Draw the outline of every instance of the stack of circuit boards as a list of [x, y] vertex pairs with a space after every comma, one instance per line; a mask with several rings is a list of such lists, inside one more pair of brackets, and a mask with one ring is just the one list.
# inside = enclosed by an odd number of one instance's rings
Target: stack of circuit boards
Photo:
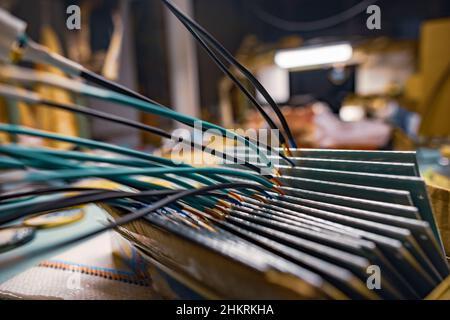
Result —
[[[296, 167], [279, 165], [281, 189], [284, 194], [272, 193], [266, 198], [241, 195], [237, 202], [223, 204], [222, 209], [198, 214], [194, 209], [183, 216], [177, 211], [167, 208], [120, 229], [120, 233], [133, 242], [145, 258], [171, 279], [185, 286], [200, 296], [210, 298], [367, 299], [422, 299], [432, 292], [450, 273], [424, 182], [420, 177], [414, 152], [354, 151], [299, 149], [292, 152]], [[122, 208], [108, 208], [113, 215], [121, 214]]]

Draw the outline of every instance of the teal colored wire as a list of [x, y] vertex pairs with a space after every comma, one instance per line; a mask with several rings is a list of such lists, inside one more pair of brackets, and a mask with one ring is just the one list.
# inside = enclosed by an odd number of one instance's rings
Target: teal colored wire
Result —
[[[0, 216], [9, 215], [27, 208], [36, 206], [51, 199], [57, 201], [60, 199], [65, 199], [64, 195], [60, 195], [56, 196], [45, 196], [33, 197], [20, 200], [21, 201], [8, 202], [0, 205]], [[182, 200], [189, 205], [199, 210], [203, 210], [205, 208], [212, 208], [217, 205], [217, 201], [214, 201], [206, 197], [202, 198], [205, 200], [201, 201], [196, 197]], [[115, 199], [116, 202], [120, 203], [119, 199]]]
[[[44, 201], [50, 199], [47, 197], [26, 197], [28, 198], [18, 200], [5, 202], [0, 204], [0, 215], [7, 215], [16, 212], [21, 209], [26, 208], [30, 206], [35, 206]], [[217, 205], [217, 201], [212, 199], [208, 199], [206, 196], [201, 199], [197, 197], [195, 198], [185, 199], [184, 201], [191, 206], [201, 211], [204, 207], [211, 208]], [[157, 186], [156, 190], [162, 190], [167, 188]], [[58, 200], [58, 196], [53, 199]], [[64, 199], [64, 196], [59, 198]]]
[[0, 215], [6, 215], [11, 213], [16, 212], [22, 208], [33, 206], [34, 206], [45, 200], [54, 199], [59, 199], [59, 198], [63, 199], [63, 197], [61, 196], [55, 196], [51, 197], [45, 196], [47, 197], [34, 197], [30, 199], [24, 199], [19, 201], [21, 202], [8, 203], [0, 205]]
[[[74, 163], [67, 162], [65, 159], [61, 159], [57, 157], [44, 154], [40, 154], [37, 152], [30, 152], [25, 148], [15, 145], [7, 145], [3, 146], [0, 146], [0, 153], [4, 153], [19, 158], [26, 158], [22, 161], [32, 167], [38, 162], [40, 168], [56, 170], [55, 169], [59, 168], [81, 170], [95, 169], [100, 170], [106, 170], [107, 168], [100, 167], [84, 166]], [[150, 186], [155, 189], [155, 184], [126, 177], [122, 177], [113, 180], [115, 181], [135, 188], [138, 187], [148, 190]], [[190, 189], [194, 188], [193, 185], [185, 181], [169, 176], [164, 176], [162, 179], [173, 183], [183, 188]], [[197, 200], [203, 205], [213, 206], [216, 204], [215, 199], [212, 200], [205, 197], [198, 197]], [[59, 151], [58, 154], [63, 154], [67, 151]], [[188, 178], [192, 178], [194, 176], [190, 174]], [[209, 180], [205, 180], [208, 181], [208, 185], [212, 184]]]
[[176, 165], [173, 162], [167, 159], [155, 156], [138, 151], [126, 148], [92, 140], [55, 134], [23, 127], [14, 125], [0, 124], [0, 131], [11, 133], [29, 135], [56, 140], [90, 148], [96, 148], [108, 151], [131, 156], [137, 158], [144, 159], [154, 163], [159, 164], [172, 166]]
[[52, 156], [48, 156], [40, 154], [34, 153], [30, 153], [24, 150], [14, 150], [11, 145], [0, 145], [0, 153], [8, 155], [16, 158], [17, 159], [21, 159], [22, 163], [28, 166], [33, 167], [37, 167], [45, 169], [53, 169], [62, 168], [75, 167], [72, 165], [66, 161]]
[[[87, 161], [112, 164], [127, 167], [131, 167], [148, 168], [150, 163], [138, 160], [130, 158], [128, 159], [122, 159], [100, 156], [73, 151], [66, 151], [50, 149], [40, 148], [33, 148], [25, 147], [17, 145], [8, 145], [8, 147], [12, 147], [16, 150], [20, 152], [31, 152], [41, 154], [43, 154], [81, 161]], [[237, 192], [251, 197], [254, 193], [253, 191], [244, 189]], [[46, 166], [44, 167], [48, 169], [52, 169]], [[215, 180], [218, 175], [214, 175]], [[226, 179], [222, 180], [230, 181]]]
[[[19, 147], [14, 150], [14, 145], [0, 146], [0, 153], [6, 153], [13, 156], [27, 158], [22, 161], [32, 167], [37, 160], [41, 168], [44, 162], [43, 168], [54, 170], [58, 168], [65, 168], [79, 170], [87, 170], [92, 169], [103, 170], [107, 168], [101, 168], [82, 166], [65, 161], [52, 156], [44, 155], [40, 155], [35, 152], [30, 152]], [[115, 181], [128, 186], [136, 187], [141, 182], [140, 186], [145, 189], [149, 189], [149, 187], [155, 188], [155, 184], [128, 178], [125, 177], [113, 180]], [[177, 185], [187, 189], [192, 189], [193, 185], [175, 178], [166, 176], [161, 179], [177, 184]], [[200, 204], [212, 206], [216, 203], [215, 201], [204, 197], [197, 197]]]
[[[0, 146], [0, 152], [8, 154], [17, 157], [25, 157], [24, 162], [28, 165], [34, 167], [37, 160], [40, 168], [46, 169], [71, 168], [80, 170], [93, 169], [98, 169], [103, 170], [107, 168], [98, 168], [90, 166], [81, 166], [74, 163], [69, 163], [54, 156], [44, 155], [40, 154], [34, 150], [30, 151], [29, 149], [13, 145], [9, 145], [5, 146]], [[119, 183], [133, 187], [141, 187], [138, 189], [148, 189], [148, 186], [144, 185], [148, 182], [142, 182], [135, 179], [123, 178], [113, 180]], [[165, 176], [161, 178], [185, 189], [192, 189], [194, 186], [188, 182], [169, 176]], [[205, 204], [211, 205], [213, 202], [209, 199], [202, 197], [198, 197], [199, 201]], [[63, 154], [67, 151], [59, 151], [58, 154]], [[208, 181], [207, 185], [211, 185], [212, 183]]]
[[[146, 112], [159, 115], [170, 119], [174, 119], [179, 122], [192, 126], [199, 121], [204, 129], [217, 130], [221, 136], [232, 137], [242, 144], [246, 147], [250, 147], [260, 157], [271, 170], [274, 170], [273, 164], [268, 158], [266, 154], [253, 142], [244, 137], [222, 127], [200, 119], [179, 113], [168, 108], [155, 104], [112, 91], [105, 89], [99, 88], [82, 83], [77, 83], [72, 87], [63, 85], [62, 87], [79, 93], [85, 96], [92, 97], [116, 103], [134, 108]], [[59, 85], [54, 83], [50, 85]]]
[[0, 169], [23, 169], [25, 165], [21, 162], [17, 160], [8, 158], [0, 157]]
[[270, 169], [274, 169], [273, 165], [264, 153], [260, 149], [257, 145], [250, 141], [247, 141], [244, 137], [224, 128], [206, 121], [193, 117], [176, 112], [170, 109], [161, 107], [142, 100], [136, 99], [122, 94], [107, 90], [93, 87], [88, 85], [82, 85], [82, 93], [88, 96], [97, 98], [129, 106], [142, 111], [177, 120], [178, 122], [190, 124], [192, 126], [194, 126], [196, 122], [200, 122], [205, 129], [216, 130], [221, 133], [222, 136], [236, 138], [241, 143], [249, 147], [255, 151], [257, 155], [259, 155]]
[[42, 154], [46, 154], [59, 157], [66, 159], [74, 160], [82, 162], [88, 162], [105, 163], [119, 166], [130, 167], [141, 167], [141, 168], [150, 166], [148, 162], [130, 158], [116, 158], [101, 156], [74, 151], [67, 151], [61, 152], [60, 150], [48, 149], [24, 148], [26, 147], [17, 146], [18, 150], [26, 150], [34, 152], [38, 152]]
[[26, 176], [27, 181], [34, 182], [46, 181], [50, 179], [54, 180], [63, 179], [78, 179], [90, 177], [103, 177], [110, 178], [116, 176], [135, 176], [140, 175], [157, 176], [157, 177], [168, 174], [184, 175], [193, 173], [204, 174], [216, 174], [239, 177], [256, 182], [266, 187], [270, 188], [274, 187], [273, 183], [258, 175], [246, 171], [224, 168], [160, 168], [124, 169], [109, 169], [105, 168], [104, 170], [67, 170], [56, 172], [38, 172]]
[[[131, 167], [148, 168], [149, 164], [148, 162], [132, 159], [120, 159], [108, 157], [86, 154], [80, 152], [72, 151], [65, 151], [50, 149], [38, 148], [30, 148], [17, 145], [8, 145], [7, 148], [13, 147], [16, 151], [24, 153], [41, 154], [48, 155], [80, 161], [87, 161], [112, 164], [127, 167]], [[254, 193], [253, 191], [244, 189], [237, 192], [251, 197]], [[37, 168], [50, 169], [52, 168], [47, 165], [43, 165], [39, 162]], [[135, 182], [139, 182], [139, 180], [132, 180], [134, 184], [128, 186], [137, 187]], [[35, 165], [36, 161], [32, 161], [30, 165]], [[201, 199], [203, 197], [197, 197], [197, 199]], [[215, 180], [218, 176], [214, 175]], [[32, 155], [31, 157], [33, 159], [35, 158]], [[226, 179], [222, 180], [230, 181]]]
[[[133, 157], [147, 160], [157, 165], [173, 166], [177, 165], [167, 159], [155, 156], [142, 152], [101, 142], [85, 139], [60, 135], [27, 128], [22, 127], [20, 126], [4, 124], [0, 124], [0, 131], [11, 133], [22, 134], [51, 139], [70, 143], [85, 147], [104, 150]], [[194, 175], [190, 178], [206, 185], [211, 185], [212, 181], [208, 178], [196, 175]], [[188, 165], [182, 164], [179, 166], [188, 167]], [[219, 177], [218, 181], [223, 180]]]
[[[124, 170], [101, 168], [82, 167], [78, 165], [66, 163], [67, 162], [51, 156], [47, 156], [37, 155], [36, 152], [30, 152], [19, 147], [14, 150], [13, 146], [0, 146], [0, 152], [4, 152], [14, 156], [28, 158], [36, 159], [40, 162], [45, 162], [52, 168], [58, 167], [67, 168], [71, 168], [69, 171], [73, 173], [77, 172], [80, 175], [86, 175], [93, 171], [100, 172], [106, 171], [104, 170], [122, 173]], [[21, 201], [20, 203], [10, 203], [0, 206], [0, 212], [3, 214], [7, 214], [19, 210], [24, 207], [36, 205], [40, 202], [40, 199], [29, 199]], [[204, 207], [213, 207], [217, 204], [217, 200], [213, 196], [210, 200], [206, 197], [201, 197], [196, 200], [196, 203], [192, 203], [192, 201], [186, 200], [191, 206], [200, 210]], [[110, 179], [114, 176], [121, 175], [109, 172], [101, 176]], [[60, 178], [48, 177], [49, 173], [40, 174], [48, 176], [42, 181], [56, 180]], [[29, 176], [35, 177], [41, 173], [33, 173]], [[186, 184], [183, 187], [192, 188], [192, 185]], [[177, 179], [175, 179], [175, 183], [181, 184]], [[168, 177], [163, 177], [163, 179], [169, 180]], [[61, 176], [61, 172], [58, 172], [59, 176]], [[66, 175], [67, 179], [71, 178]], [[150, 170], [148, 169], [140, 169], [143, 170]]]
[[[53, 157], [46, 156], [43, 158], [36, 152], [25, 150], [25, 148], [19, 147], [14, 148], [14, 145], [7, 145], [5, 146], [0, 146], [0, 153], [6, 153], [22, 159], [21, 162], [26, 165], [33, 168], [54, 170], [59, 169], [77, 169], [81, 170], [91, 168], [72, 163], [62, 160], [56, 159]], [[121, 179], [121, 183], [139, 189], [158, 188], [158, 185], [153, 184], [148, 182], [139, 181], [139, 180], [128, 179], [128, 181], [122, 180]]]
[[[23, 199], [17, 201], [9, 202], [0, 205], [0, 214], [9, 214], [15, 211], [19, 210], [24, 207], [35, 205], [40, 203], [40, 199], [36, 199], [34, 196], [29, 198]], [[198, 197], [195, 199], [186, 199], [186, 202], [193, 207], [201, 211], [204, 207], [214, 207], [217, 203], [217, 199], [213, 197], [209, 197], [203, 196], [202, 198]], [[140, 190], [148, 190], [152, 189], [159, 190], [168, 189], [161, 186], [147, 182], [142, 182]], [[135, 180], [123, 177], [125, 178], [119, 178], [113, 180], [124, 185], [132, 186], [136, 186], [138, 184], [135, 182], [140, 182], [139, 180]], [[189, 189], [193, 189], [191, 185]], [[195, 200], [195, 202], [192, 201]]]
[[[126, 159], [114, 158], [82, 153], [80, 152], [60, 150], [49, 149], [39, 148], [29, 148], [17, 145], [7, 145], [7, 146], [21, 152], [31, 152], [39, 154], [49, 155], [67, 159], [75, 160], [85, 162], [87, 161], [94, 162], [111, 164], [128, 167], [134, 167], [146, 168], [150, 167], [148, 162], [130, 158]], [[214, 175], [210, 177], [220, 183], [227, 183], [230, 181], [221, 177]], [[211, 180], [207, 183], [203, 183], [206, 184], [211, 185]]]
[[[54, 170], [58, 168], [71, 168], [81, 170], [91, 169], [96, 167], [88, 166], [81, 166], [77, 164], [73, 163], [68, 163], [65, 159], [61, 159], [55, 156], [43, 155], [36, 152], [28, 151], [23, 148], [16, 148], [12, 145], [7, 146], [0, 146], [0, 153], [8, 154], [12, 156], [19, 157], [25, 157], [24, 163], [26, 163], [30, 166], [33, 166], [33, 163], [37, 160], [40, 164], [44, 163], [44, 169], [49, 169]], [[189, 189], [193, 186], [177, 179], [166, 177], [168, 181], [175, 183], [182, 187]], [[104, 168], [95, 168], [101, 170]]]

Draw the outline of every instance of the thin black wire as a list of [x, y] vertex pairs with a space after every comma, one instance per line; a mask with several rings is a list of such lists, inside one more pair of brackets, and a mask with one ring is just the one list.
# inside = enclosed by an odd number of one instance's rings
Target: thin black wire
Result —
[[[169, 8], [172, 12], [192, 35], [206, 52], [210, 58], [214, 61], [221, 71], [227, 75], [238, 87], [247, 97], [257, 109], [261, 114], [270, 127], [281, 132], [278, 127], [275, 123], [264, 110], [260, 104], [255, 98], [233, 74], [216, 55], [208, 45], [195, 30], [192, 29], [188, 21], [180, 14], [176, 11]], [[284, 136], [282, 135], [280, 139], [282, 143], [286, 143]]]
[[87, 69], [83, 69], [80, 73], [80, 77], [88, 81], [96, 84], [102, 87], [124, 95], [132, 97], [137, 99], [142, 100], [161, 107], [167, 108], [167, 107], [135, 91], [117, 83], [109, 80]]
[[[122, 191], [94, 189], [91, 190], [85, 189], [83, 194], [61, 199], [56, 199], [46, 200], [25, 208], [22, 208], [20, 211], [9, 214], [4, 214], [0, 215], [0, 225], [22, 218], [40, 213], [54, 211], [60, 209], [67, 208], [90, 203], [105, 202], [111, 200], [123, 198], [135, 199], [143, 202], [150, 200], [149, 197], [159, 197], [173, 195], [183, 190], [157, 190], [145, 191], [137, 193]], [[215, 192], [216, 193], [209, 193], [208, 195], [221, 198], [228, 198], [228, 195]], [[51, 191], [39, 190], [33, 195], [40, 195], [47, 194]]]
[[[80, 70], [80, 77], [90, 82], [115, 92], [121, 94], [140, 100], [150, 103], [163, 108], [170, 109], [170, 108], [137, 92], [115, 82], [109, 80], [87, 69]], [[179, 122], [184, 124], [188, 126], [192, 125], [179, 119]]]
[[[165, 108], [169, 108], [155, 101], [124, 86], [109, 80], [81, 66], [78, 67], [79, 76], [87, 81], [91, 82], [100, 86], [111, 90], [118, 93], [140, 100]], [[293, 166], [296, 166], [293, 162], [281, 153], [266, 145], [260, 143], [260, 146], [264, 148], [268, 151], [276, 154], [288, 162]], [[192, 127], [192, 125], [188, 123], [183, 121], [179, 121], [179, 122], [187, 125]], [[247, 137], [243, 137], [248, 143], [252, 140]], [[202, 130], [206, 131], [209, 130], [205, 128]], [[27, 41], [23, 41], [23, 46]], [[271, 166], [270, 161], [267, 165]]]
[[[202, 151], [211, 153], [213, 155], [225, 160], [230, 159], [234, 161], [234, 163], [239, 163], [240, 159], [228, 155], [220, 152], [214, 149], [207, 148], [206, 146], [200, 145], [192, 141], [188, 142], [180, 137], [174, 137], [169, 133], [161, 129], [154, 127], [135, 121], [99, 111], [87, 108], [82, 106], [63, 103], [42, 99], [42, 104], [60, 109], [101, 119], [139, 129], [171, 140], [176, 139], [181, 143], [187, 144], [194, 148]], [[256, 166], [244, 160], [243, 165], [253, 171], [259, 172], [259, 168]]]
[[258, 18], [276, 28], [291, 32], [306, 32], [315, 31], [328, 28], [347, 21], [361, 13], [369, 7], [380, 0], [365, 0], [352, 7], [344, 11], [330, 17], [318, 20], [305, 22], [298, 22], [290, 21], [277, 17], [261, 8], [261, 6], [256, 5], [255, 1], [247, 2], [249, 1], [244, 1], [255, 13]]
[[[251, 189], [262, 192], [267, 189], [250, 183], [229, 183], [227, 184], [222, 184], [209, 186], [199, 189], [182, 191], [176, 194], [160, 200], [148, 207], [129, 214], [95, 230], [88, 232], [84, 234], [51, 246], [44, 247], [33, 251], [26, 255], [28, 259], [37, 256], [72, 245], [81, 241], [89, 239], [104, 232], [129, 223], [144, 217], [149, 214], [184, 198], [189, 197], [203, 195], [215, 190], [234, 189], [238, 189], [242, 188], [247, 189]], [[3, 268], [8, 267], [14, 264], [17, 260], [8, 260], [0, 260], [0, 266]]]
[[[61, 166], [60, 162], [54, 160], [53, 157], [47, 157], [41, 154], [35, 154], [31, 156], [29, 155], [22, 155], [20, 151], [10, 150], [5, 150], [0, 147], [0, 153], [17, 158], [23, 157], [28, 158], [34, 162], [38, 160], [45, 164], [47, 167], [49, 164], [58, 168]], [[184, 186], [188, 188], [192, 188], [192, 185], [186, 182], [178, 180], [167, 175], [164, 179], [175, 183], [180, 186]], [[135, 183], [129, 181], [125, 181], [120, 177], [118, 178], [111, 178], [111, 180], [119, 183], [134, 187], [136, 187]], [[227, 181], [219, 175], [215, 174], [211, 174], [207, 177], [215, 180], [220, 183], [223, 183]], [[81, 169], [77, 166], [71, 165], [70, 163], [66, 163], [63, 167], [74, 169]], [[29, 164], [30, 167], [37, 167], [33, 164]], [[185, 167], [186, 165], [181, 164]], [[196, 176], [198, 174], [193, 174]], [[157, 160], [154, 162], [158, 162]], [[149, 162], [152, 163], [152, 161]]]
[[[102, 87], [127, 96], [159, 106], [164, 108], [169, 109], [168, 107], [161, 104], [132, 90], [121, 85], [111, 81], [86, 69], [83, 69], [80, 74], [80, 78], [81, 77], [88, 81], [98, 85]], [[273, 153], [279, 156], [284, 160], [288, 162], [291, 166], [295, 166], [294, 162], [287, 157], [282, 153], [266, 145], [248, 138], [249, 137], [243, 137], [247, 142], [251, 142], [258, 143], [260, 147], [265, 149], [268, 152]], [[179, 122], [191, 127], [193, 127], [189, 122], [180, 121]], [[206, 128], [201, 128], [205, 133], [208, 129]]]
[[244, 66], [217, 40], [207, 31], [195, 21], [187, 16], [168, 0], [161, 0], [179, 20], [182, 15], [182, 19], [201, 34], [209, 44], [213, 46], [217, 51], [221, 53], [226, 60], [240, 70], [263, 96], [276, 114], [288, 138], [292, 148], [297, 148], [294, 138], [287, 122], [278, 105], [264, 87], [248, 69]]
[[52, 187], [50, 188], [41, 189], [35, 190], [26, 191], [22, 192], [10, 193], [4, 195], [0, 195], [0, 202], [3, 201], [11, 200], [24, 197], [51, 194], [67, 192], [84, 192], [97, 190], [99, 191], [103, 191], [107, 189], [92, 188], [72, 187]]

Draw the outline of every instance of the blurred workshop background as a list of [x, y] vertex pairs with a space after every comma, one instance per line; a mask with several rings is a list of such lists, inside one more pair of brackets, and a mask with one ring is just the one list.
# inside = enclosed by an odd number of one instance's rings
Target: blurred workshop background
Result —
[[[220, 40], [240, 61], [254, 72], [280, 105], [300, 147], [411, 150], [428, 147], [433, 160], [443, 174], [448, 173], [448, 147], [450, 132], [450, 44], [450, 2], [445, 0], [362, 1], [358, 0], [277, 0], [176, 0], [177, 4]], [[266, 124], [243, 94], [226, 78], [178, 21], [165, 10], [160, 1], [142, 0], [52, 0], [0, 0], [0, 6], [29, 22], [28, 31], [32, 38], [92, 70], [132, 88], [157, 101], [190, 115], [194, 115], [229, 128], [263, 128]], [[134, 129], [46, 108], [30, 109], [22, 102], [18, 109], [7, 105], [12, 102], [2, 100], [0, 105], [1, 119], [37, 128], [145, 149], [164, 148], [165, 142]], [[175, 129], [176, 124], [138, 111], [92, 101], [89, 105], [127, 118]], [[81, 29], [69, 30], [66, 25], [68, 6], [74, 4], [81, 8]], [[63, 101], [77, 99], [63, 90], [40, 87], [41, 93]], [[21, 137], [26, 144], [49, 145], [61, 148], [69, 147], [63, 143]], [[4, 134], [0, 138], [7, 141], [15, 138]], [[372, 4], [378, 7], [367, 11]], [[46, 67], [46, 71], [57, 72]]]

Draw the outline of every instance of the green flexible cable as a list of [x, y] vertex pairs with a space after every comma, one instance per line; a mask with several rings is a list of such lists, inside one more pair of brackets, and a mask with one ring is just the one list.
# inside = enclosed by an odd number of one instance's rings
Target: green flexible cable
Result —
[[[12, 147], [16, 150], [22, 152], [30, 152], [49, 155], [67, 159], [71, 159], [83, 162], [88, 161], [102, 163], [106, 163], [125, 167], [144, 168], [150, 167], [149, 166], [148, 162], [130, 158], [128, 159], [124, 159], [93, 155], [75, 151], [58, 150], [41, 148], [30, 148], [17, 145], [8, 145], [8, 148]], [[242, 189], [237, 192], [249, 196], [253, 196], [254, 192], [250, 190]], [[218, 175], [214, 175], [215, 180]], [[50, 169], [52, 168], [44, 167]], [[227, 181], [227, 179], [222, 179]]]
[[245, 147], [249, 147], [255, 151], [257, 155], [260, 155], [268, 167], [274, 171], [273, 165], [266, 155], [257, 145], [246, 138], [222, 127], [205, 121], [176, 112], [166, 107], [163, 107], [154, 103], [141, 100], [143, 99], [134, 98], [129, 95], [123, 94], [117, 92], [102, 88], [95, 87], [84, 83], [68, 80], [64, 78], [58, 79], [58, 77], [52, 78], [48, 75], [41, 77], [35, 75], [29, 71], [20, 71], [20, 76], [15, 75], [22, 81], [30, 81], [59, 87], [76, 92], [82, 95], [108, 101], [135, 108], [142, 111], [160, 115], [167, 118], [174, 119], [179, 122], [192, 126], [199, 121], [205, 129], [217, 130], [222, 136], [235, 138], [238, 142], [242, 143]]
[[82, 162], [90, 162], [105, 163], [119, 166], [130, 167], [148, 167], [149, 163], [141, 160], [129, 158], [116, 158], [101, 156], [74, 151], [64, 151], [52, 149], [44, 149], [28, 148], [20, 146], [17, 146], [17, 150], [21, 150], [34, 152], [38, 152], [42, 154], [46, 154], [62, 158], [74, 160]]
[[[19, 147], [14, 150], [14, 146], [10, 145], [8, 146], [0, 146], [0, 152], [17, 157], [26, 157], [24, 163], [33, 166], [33, 163], [37, 161], [42, 167], [42, 162], [44, 168], [53, 170], [57, 168], [73, 169], [78, 170], [87, 170], [92, 169], [103, 170], [106, 168], [101, 168], [82, 166], [58, 159], [58, 158], [46, 155], [40, 155], [35, 152], [30, 152]], [[116, 182], [133, 187], [141, 186], [147, 191], [150, 186], [154, 189], [156, 185], [151, 183], [128, 178], [122, 178], [114, 179]], [[189, 189], [194, 187], [190, 184], [175, 178], [165, 176], [163, 179], [176, 184], [184, 188]], [[212, 205], [216, 203], [204, 197], [197, 197], [199, 202], [205, 205]]]
[[[95, 148], [138, 158], [147, 160], [158, 165], [175, 166], [173, 162], [167, 159], [155, 156], [142, 152], [102, 142], [94, 141], [92, 140], [55, 134], [14, 125], [0, 124], [0, 131], [11, 133], [22, 134], [51, 139], [70, 143], [90, 148]], [[193, 175], [191, 178], [203, 184], [211, 185], [212, 181], [210, 179], [197, 175]], [[190, 166], [181, 164], [180, 166], [188, 167]], [[223, 180], [218, 177], [217, 181]]]
[[158, 168], [126, 169], [109, 169], [105, 168], [104, 170], [68, 170], [56, 172], [39, 172], [27, 175], [26, 180], [32, 182], [46, 181], [50, 179], [54, 180], [63, 179], [80, 179], [94, 176], [99, 178], [104, 177], [125, 176], [135, 176], [139, 175], [158, 176], [169, 174], [173, 174], [184, 175], [192, 173], [209, 174], [217, 174], [240, 177], [252, 181], [254, 181], [266, 187], [270, 188], [274, 187], [273, 183], [258, 175], [246, 171], [224, 168]]
[[[100, 156], [82, 153], [81, 152], [60, 150], [38, 148], [29, 148], [17, 145], [7, 145], [8, 149], [12, 149], [24, 154], [32, 153], [33, 154], [41, 154], [53, 156], [81, 161], [89, 161], [103, 163], [107, 163], [127, 167], [131, 167], [148, 168], [150, 163], [134, 159], [120, 159]], [[254, 193], [252, 191], [243, 189], [245, 190], [240, 190], [237, 192], [251, 197]], [[53, 169], [45, 165], [39, 168], [49, 169]], [[220, 182], [217, 178], [217, 174], [212, 177]], [[35, 156], [30, 156], [31, 159], [35, 160]], [[134, 182], [139, 180], [130, 179]], [[33, 165], [35, 163], [34, 161], [29, 165]], [[228, 181], [226, 178], [222, 180]], [[197, 197], [198, 199], [202, 197]]]
[[96, 148], [116, 153], [132, 156], [132, 157], [144, 159], [154, 163], [163, 165], [174, 166], [175, 164], [171, 161], [167, 159], [155, 156], [138, 151], [102, 142], [95, 141], [93, 140], [75, 137], [71, 137], [47, 132], [27, 128], [20, 126], [4, 124], [0, 124], [0, 131], [11, 133], [28, 135], [71, 143], [73, 144], [90, 148]]
[[[42, 203], [52, 200], [56, 201], [65, 199], [65, 197], [62, 193], [61, 195], [44, 196], [32, 197], [28, 197], [24, 199], [13, 201], [8, 202], [0, 205], [0, 216], [4, 217], [5, 216], [31, 208], [38, 206]], [[209, 199], [209, 201], [199, 201], [200, 199], [196, 198], [184, 199], [187, 204], [199, 210], [206, 208], [212, 208], [217, 205], [217, 201], [213, 201]], [[120, 198], [113, 201], [120, 202]], [[204, 197], [205, 200], [208, 200], [208, 198]]]
[[[73, 169], [84, 170], [94, 168], [102, 170], [104, 168], [98, 168], [90, 166], [81, 166], [77, 164], [73, 163], [68, 163], [67, 161], [54, 156], [44, 155], [40, 154], [36, 152], [28, 151], [23, 148], [14, 148], [14, 145], [9, 145], [7, 146], [0, 146], [0, 153], [8, 154], [17, 158], [24, 157], [26, 158], [25, 162], [30, 166], [33, 166], [33, 163], [37, 160], [41, 165], [41, 167], [44, 162], [44, 169], [49, 169], [54, 170], [58, 168]], [[167, 180], [178, 184], [182, 187], [189, 189], [192, 187], [191, 185], [173, 178], [167, 177]]]
[[0, 170], [3, 169], [23, 169], [25, 165], [21, 162], [15, 159], [11, 159], [3, 157], [0, 157]]
[[194, 126], [195, 122], [201, 122], [202, 126], [207, 129], [216, 130], [220, 132], [222, 136], [235, 138], [245, 146], [249, 146], [251, 148], [265, 161], [267, 166], [272, 170], [274, 170], [273, 164], [271, 162], [258, 146], [252, 142], [247, 140], [242, 136], [235, 133], [222, 127], [203, 120], [179, 113], [167, 108], [163, 108], [154, 104], [118, 93], [107, 90], [94, 87], [85, 84], [81, 84], [81, 89], [82, 93], [88, 96], [121, 104], [130, 106], [141, 111], [147, 112], [171, 119], [175, 119], [179, 122]]

